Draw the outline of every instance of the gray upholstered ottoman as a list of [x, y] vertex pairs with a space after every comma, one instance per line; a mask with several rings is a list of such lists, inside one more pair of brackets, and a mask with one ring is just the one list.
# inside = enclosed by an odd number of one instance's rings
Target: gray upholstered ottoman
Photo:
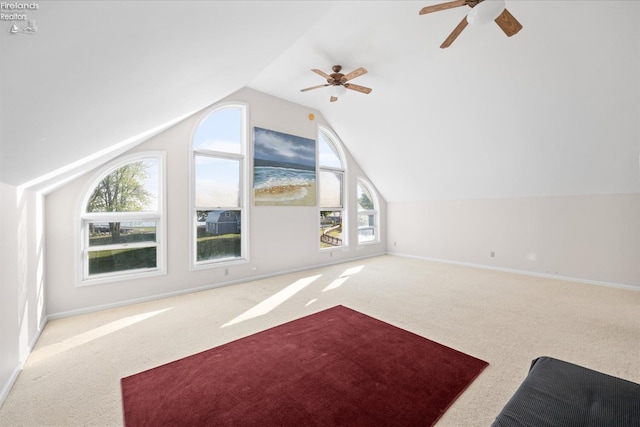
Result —
[[532, 362], [528, 375], [497, 417], [492, 425], [494, 427], [574, 427], [609, 427], [640, 427], [640, 384], [635, 383], [550, 357], [539, 357]]

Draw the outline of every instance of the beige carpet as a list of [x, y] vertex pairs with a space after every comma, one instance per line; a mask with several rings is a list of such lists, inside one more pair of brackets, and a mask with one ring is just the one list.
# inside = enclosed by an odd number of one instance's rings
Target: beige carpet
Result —
[[531, 360], [540, 355], [551, 356], [640, 383], [640, 292], [560, 281], [391, 256], [383, 256], [146, 303], [49, 322], [0, 412], [0, 426], [122, 426], [120, 378], [165, 363], [338, 304], [344, 305], [487, 361], [491, 364], [438, 422], [438, 426], [488, 426], [525, 377]]

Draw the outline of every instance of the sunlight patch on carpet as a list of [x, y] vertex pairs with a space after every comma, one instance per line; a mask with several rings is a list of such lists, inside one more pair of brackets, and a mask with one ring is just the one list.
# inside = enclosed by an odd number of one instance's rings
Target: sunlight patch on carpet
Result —
[[327, 291], [335, 289], [339, 287], [350, 278], [348, 277], [341, 277], [337, 279], [336, 279], [332, 282], [325, 288], [321, 291], [323, 292], [327, 292]]
[[365, 266], [361, 265], [360, 266], [348, 268], [340, 277], [345, 277], [354, 275], [360, 272], [364, 267]]
[[321, 292], [326, 292], [331, 290], [336, 289], [344, 284], [348, 280], [350, 276], [354, 275], [360, 272], [364, 267], [363, 265], [354, 267], [348, 269], [344, 272], [336, 279], [325, 288]]
[[280, 305], [322, 276], [323, 275], [316, 275], [300, 279], [268, 298], [258, 304], [230, 321], [222, 325], [221, 328], [227, 327], [235, 324], [267, 314]]
[[38, 363], [64, 352], [83, 345], [100, 338], [161, 314], [173, 308], [167, 308], [146, 313], [131, 316], [117, 320], [74, 336], [61, 342], [53, 344], [35, 350], [31, 353], [32, 363]]

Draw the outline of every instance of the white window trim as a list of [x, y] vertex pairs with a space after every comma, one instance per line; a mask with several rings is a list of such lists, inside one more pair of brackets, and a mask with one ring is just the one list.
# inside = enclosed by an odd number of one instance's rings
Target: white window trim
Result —
[[[189, 222], [189, 271], [195, 271], [227, 267], [240, 264], [245, 264], [249, 262], [249, 235], [250, 231], [248, 227], [250, 182], [249, 177], [250, 169], [249, 160], [250, 156], [249, 129], [249, 107], [247, 103], [229, 102], [215, 105], [204, 112], [201, 118], [192, 129], [189, 141], [189, 160], [190, 164], [189, 173]], [[197, 238], [195, 226], [197, 219], [197, 212], [195, 192], [195, 159], [198, 154], [208, 156], [233, 160], [239, 160], [240, 168], [239, 185], [240, 189], [240, 207], [200, 207], [204, 210], [241, 210], [241, 256], [237, 258], [200, 261], [196, 261], [197, 247]], [[229, 108], [239, 108], [243, 111], [242, 136], [243, 143], [240, 148], [240, 153], [233, 153], [199, 148], [195, 149], [193, 145], [194, 136], [198, 128], [212, 113]]]
[[318, 241], [318, 250], [321, 252], [347, 250], [349, 246], [348, 219], [347, 215], [348, 213], [348, 182], [347, 159], [344, 150], [342, 146], [342, 142], [334, 132], [328, 128], [322, 125], [318, 125], [317, 134], [324, 133], [328, 138], [338, 152], [337, 154], [342, 163], [342, 168], [331, 166], [321, 166], [319, 158], [319, 145], [316, 143], [316, 156], [317, 160], [316, 175], [319, 182], [320, 171], [338, 172], [342, 172], [342, 195], [343, 199], [341, 208], [326, 208], [320, 205], [320, 192], [323, 190], [318, 186], [317, 197], [317, 204], [318, 208], [317, 215], [318, 221], [317, 226], [319, 226], [320, 216], [321, 211], [342, 211], [342, 246], [322, 248], [320, 241]]
[[[333, 131], [327, 127], [320, 124], [318, 126], [318, 133], [322, 132], [328, 135], [330, 140], [338, 143], [333, 146], [338, 150], [338, 154], [340, 158], [343, 162], [343, 169], [346, 174], [347, 166], [347, 160], [343, 146], [343, 144], [339, 137]], [[324, 168], [331, 168], [329, 165]], [[319, 166], [319, 160], [318, 163]]]
[[356, 185], [358, 186], [362, 185], [367, 189], [371, 197], [374, 208], [373, 210], [360, 210], [357, 198], [357, 190], [356, 193], [356, 223], [359, 224], [359, 215], [363, 214], [366, 215], [374, 214], [374, 239], [365, 242], [361, 242], [358, 234], [358, 245], [362, 246], [380, 243], [380, 235], [381, 231], [380, 220], [380, 208], [378, 196], [373, 186], [368, 179], [361, 176], [358, 176], [356, 180]]
[[[77, 208], [76, 229], [76, 276], [75, 287], [81, 287], [158, 276], [166, 274], [167, 257], [166, 238], [167, 233], [166, 218], [166, 153], [162, 151], [145, 151], [122, 156], [111, 162], [96, 172], [93, 177], [84, 188]], [[156, 243], [145, 243], [127, 244], [127, 248], [144, 247], [156, 247], [157, 266], [155, 268], [145, 269], [128, 270], [89, 276], [86, 256], [89, 251], [88, 240], [88, 223], [92, 221], [97, 221], [118, 218], [123, 221], [147, 219], [156, 221]], [[107, 213], [103, 212], [91, 213], [86, 213], [86, 207], [93, 190], [100, 181], [119, 168], [129, 163], [150, 158], [158, 159], [158, 174], [159, 178], [158, 199], [158, 210], [149, 212], [125, 212]], [[107, 245], [100, 249], [120, 248], [124, 245]]]

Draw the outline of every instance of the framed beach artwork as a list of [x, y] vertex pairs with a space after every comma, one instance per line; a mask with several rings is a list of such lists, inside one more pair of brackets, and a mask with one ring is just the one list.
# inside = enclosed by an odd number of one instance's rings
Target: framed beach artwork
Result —
[[316, 157], [315, 140], [287, 134], [271, 130], [254, 127], [254, 205], [273, 206], [316, 206]]

